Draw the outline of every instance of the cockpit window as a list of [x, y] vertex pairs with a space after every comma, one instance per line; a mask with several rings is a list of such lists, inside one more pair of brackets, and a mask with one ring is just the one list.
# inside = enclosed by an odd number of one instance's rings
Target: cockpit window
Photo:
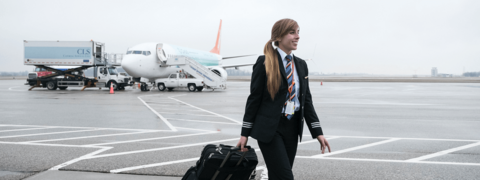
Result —
[[147, 56], [151, 54], [151, 52], [149, 51], [127, 51], [127, 54], [141, 54]]

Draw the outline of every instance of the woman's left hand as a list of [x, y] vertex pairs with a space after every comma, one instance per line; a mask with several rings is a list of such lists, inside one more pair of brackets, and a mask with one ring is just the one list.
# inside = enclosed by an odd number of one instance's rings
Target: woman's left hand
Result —
[[317, 135], [317, 140], [318, 140], [321, 146], [321, 150], [323, 155], [325, 151], [326, 146], [328, 149], [329, 153], [331, 152], [330, 147], [328, 142], [324, 137], [323, 135], [319, 135], [318, 137]]

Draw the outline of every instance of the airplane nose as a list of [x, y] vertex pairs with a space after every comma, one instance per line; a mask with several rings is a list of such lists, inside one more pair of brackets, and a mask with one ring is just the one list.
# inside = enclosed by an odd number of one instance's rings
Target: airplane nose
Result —
[[137, 66], [139, 65], [134, 62], [134, 58], [133, 58], [130, 56], [126, 55], [122, 60], [122, 61], [121, 65], [124, 70], [130, 75], [134, 77], [139, 77], [137, 70], [139, 68], [135, 67], [135, 65]]

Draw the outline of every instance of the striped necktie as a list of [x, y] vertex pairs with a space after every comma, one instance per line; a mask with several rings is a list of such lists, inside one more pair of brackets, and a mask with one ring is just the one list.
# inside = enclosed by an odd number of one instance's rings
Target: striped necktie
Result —
[[[287, 103], [289, 100], [293, 102], [295, 101], [296, 95], [295, 89], [294, 72], [294, 64], [292, 60], [292, 56], [291, 55], [287, 55], [286, 57], [287, 61], [286, 70], [287, 78], [289, 87], [288, 88], [287, 101], [285, 102], [284, 109], [285, 110]], [[294, 115], [286, 114], [284, 115], [290, 120], [293, 116]]]

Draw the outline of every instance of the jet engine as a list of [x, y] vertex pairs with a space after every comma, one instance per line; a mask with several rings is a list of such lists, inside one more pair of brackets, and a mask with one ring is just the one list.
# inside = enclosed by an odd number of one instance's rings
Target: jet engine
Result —
[[222, 78], [222, 80], [226, 81], [227, 79], [228, 74], [227, 74], [226, 70], [221, 67], [215, 66], [213, 67], [209, 67], [210, 70]]

